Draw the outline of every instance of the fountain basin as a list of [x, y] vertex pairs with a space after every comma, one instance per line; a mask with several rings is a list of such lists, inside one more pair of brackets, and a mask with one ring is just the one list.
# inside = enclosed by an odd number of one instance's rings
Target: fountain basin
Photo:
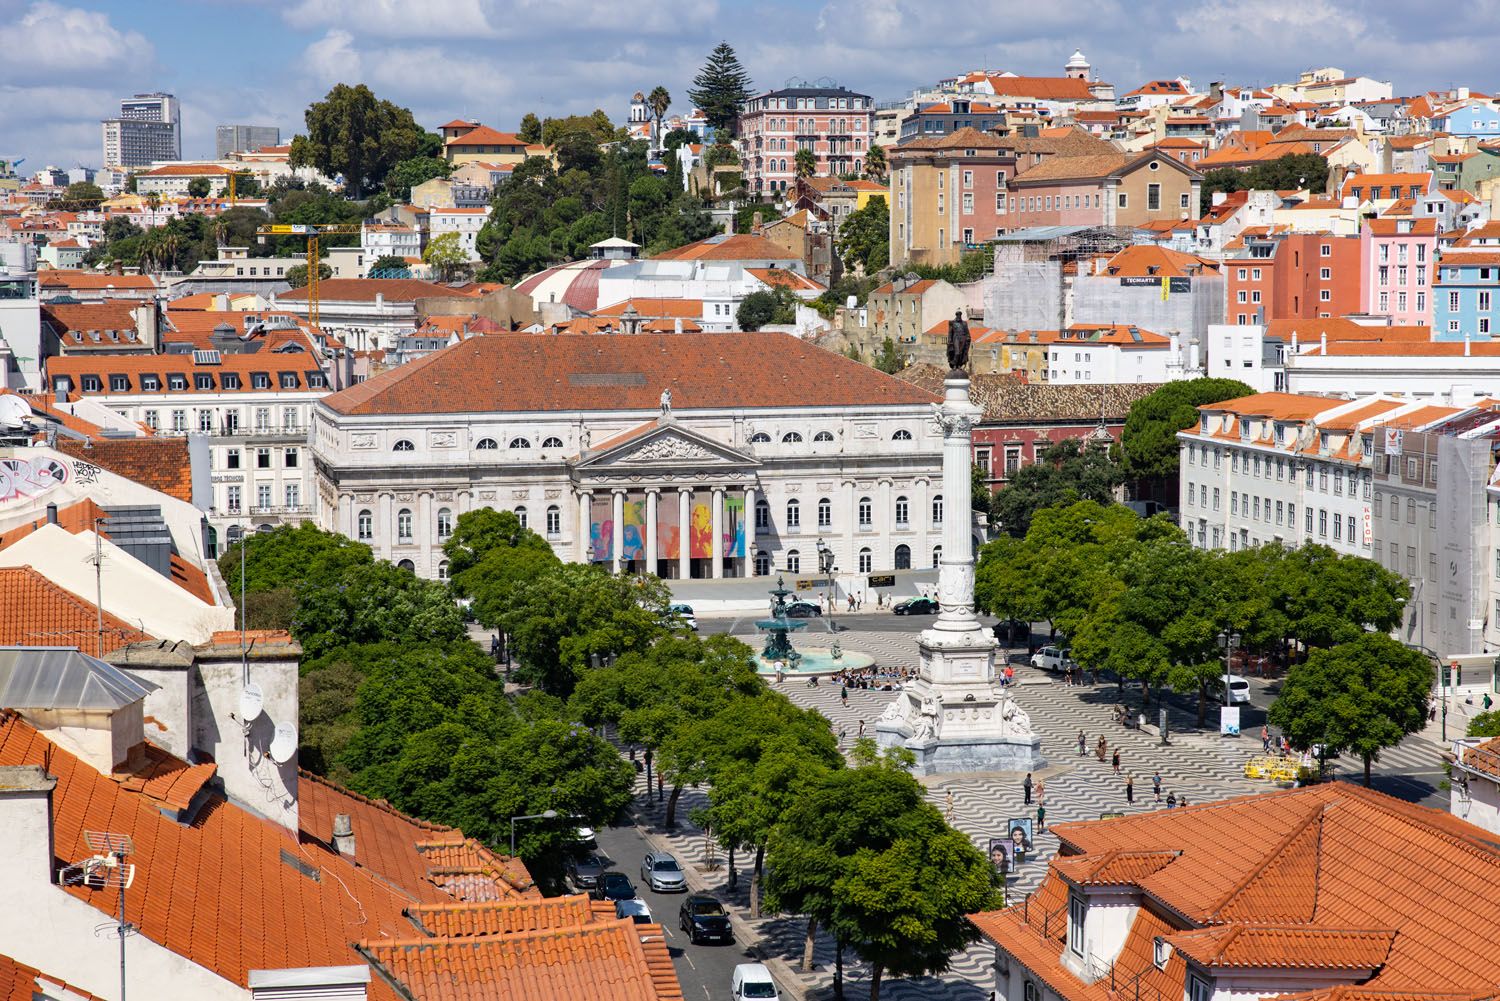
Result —
[[[875, 660], [872, 656], [857, 651], [843, 650], [841, 657], [835, 659], [831, 648], [817, 647], [799, 647], [797, 652], [802, 656], [797, 662], [784, 664], [784, 673], [789, 676], [828, 675], [844, 670], [859, 670], [874, 666]], [[757, 673], [767, 676], [774, 676], [776, 672], [773, 660], [768, 660], [763, 654], [756, 654]]]

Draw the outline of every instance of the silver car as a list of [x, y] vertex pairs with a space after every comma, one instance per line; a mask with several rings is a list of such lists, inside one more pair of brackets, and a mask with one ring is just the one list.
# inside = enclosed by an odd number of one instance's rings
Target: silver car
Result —
[[685, 874], [673, 856], [664, 852], [650, 852], [643, 859], [640, 875], [642, 880], [649, 888], [658, 892], [669, 892], [686, 891], [687, 887]]

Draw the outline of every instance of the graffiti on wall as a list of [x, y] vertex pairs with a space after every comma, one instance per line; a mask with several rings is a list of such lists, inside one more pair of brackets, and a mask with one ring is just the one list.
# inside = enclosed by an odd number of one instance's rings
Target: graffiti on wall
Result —
[[19, 458], [0, 458], [0, 503], [17, 499], [37, 497], [68, 482], [72, 474], [65, 463], [49, 456], [39, 456], [31, 459]]

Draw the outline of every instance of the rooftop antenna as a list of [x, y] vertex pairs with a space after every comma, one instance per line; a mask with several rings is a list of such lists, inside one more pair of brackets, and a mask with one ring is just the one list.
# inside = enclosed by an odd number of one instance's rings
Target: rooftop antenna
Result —
[[138, 931], [125, 919], [125, 891], [133, 884], [135, 865], [125, 860], [136, 850], [131, 837], [123, 833], [85, 831], [84, 836], [86, 845], [94, 854], [76, 863], [62, 868], [58, 874], [58, 884], [65, 886], [85, 886], [93, 890], [118, 889], [117, 920], [96, 926], [94, 932], [97, 937], [117, 936], [120, 943], [120, 1001], [126, 999], [126, 937]]

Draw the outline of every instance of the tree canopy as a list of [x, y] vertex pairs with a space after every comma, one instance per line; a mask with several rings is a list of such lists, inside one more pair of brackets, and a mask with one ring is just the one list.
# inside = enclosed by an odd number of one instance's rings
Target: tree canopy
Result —
[[740, 105], [750, 97], [751, 80], [738, 58], [732, 46], [726, 41], [721, 41], [713, 50], [694, 79], [688, 93], [689, 100], [705, 114], [709, 127], [714, 130], [725, 129], [733, 133], [737, 127]]
[[386, 190], [395, 201], [404, 202], [409, 199], [412, 188], [434, 178], [447, 178], [451, 172], [452, 165], [442, 156], [415, 156], [401, 161], [393, 165], [385, 177], [384, 182]]
[[1323, 191], [1326, 187], [1329, 170], [1327, 159], [1318, 154], [1288, 154], [1274, 160], [1257, 164], [1248, 170], [1233, 168], [1219, 168], [1206, 172], [1200, 191], [1200, 213], [1206, 213], [1211, 208], [1214, 192], [1229, 193], [1242, 190], [1289, 190], [1308, 189], [1315, 193]]
[[1132, 404], [1122, 432], [1120, 448], [1125, 475], [1134, 478], [1161, 478], [1175, 475], [1179, 467], [1180, 444], [1176, 437], [1177, 433], [1194, 425], [1198, 419], [1196, 407], [1253, 394], [1252, 388], [1236, 379], [1204, 378], [1170, 382]]
[[305, 114], [306, 135], [298, 135], [292, 140], [289, 163], [294, 167], [312, 166], [328, 177], [342, 177], [346, 189], [353, 199], [382, 184], [393, 167], [420, 154], [431, 142], [408, 109], [377, 98], [367, 85], [336, 84], [322, 101], [311, 103]]
[[480, 508], [460, 515], [451, 536], [444, 545], [444, 552], [449, 562], [449, 575], [454, 592], [471, 599], [475, 619], [490, 628], [497, 628], [509, 604], [513, 590], [522, 583], [536, 579], [560, 565], [549, 543], [535, 532], [523, 526], [514, 512]]
[[889, 265], [889, 212], [886, 199], [882, 196], [873, 196], [864, 206], [846, 216], [838, 230], [838, 251], [846, 269], [871, 276]]
[[993, 496], [991, 510], [1000, 527], [1009, 534], [1019, 537], [1027, 535], [1034, 512], [1041, 508], [1087, 500], [1102, 504], [1114, 503], [1114, 491], [1124, 482], [1124, 474], [1105, 445], [1089, 443], [1081, 439], [1066, 439], [1047, 446], [1034, 463], [1022, 467], [1012, 476], [1007, 486]]

